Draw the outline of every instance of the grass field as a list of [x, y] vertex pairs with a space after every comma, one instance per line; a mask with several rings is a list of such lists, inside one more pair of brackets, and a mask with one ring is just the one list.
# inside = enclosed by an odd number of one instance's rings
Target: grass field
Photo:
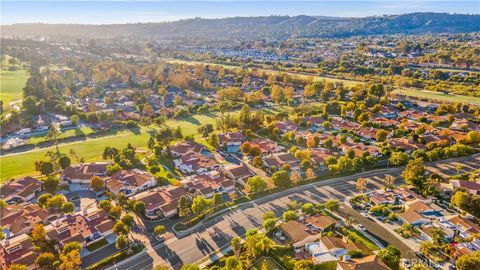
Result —
[[[116, 135], [65, 144], [59, 146], [60, 152], [68, 154], [71, 148], [76, 152], [79, 157], [83, 157], [87, 161], [91, 161], [100, 160], [105, 146], [114, 146], [118, 148], [123, 148], [129, 143], [138, 148], [145, 148], [151, 133], [155, 132], [156, 127], [142, 127], [141, 129], [133, 131], [128, 130], [119, 132]], [[40, 174], [34, 170], [34, 163], [38, 160], [45, 160], [45, 152], [55, 150], [54, 146], [46, 148], [37, 149], [27, 152], [4, 156], [0, 157], [0, 181], [4, 181], [8, 179], [30, 175], [32, 176]], [[172, 128], [180, 127], [184, 136], [196, 134], [199, 126], [210, 123], [214, 125], [218, 117], [218, 113], [207, 113], [209, 114], [196, 115], [177, 120], [173, 119], [168, 120], [166, 125]], [[45, 137], [39, 137], [31, 140], [41, 140]], [[237, 114], [236, 111], [231, 114]], [[67, 132], [76, 132], [74, 130]]]
[[14, 71], [9, 71], [8, 68], [10, 66], [6, 61], [2, 62], [2, 67], [0, 71], [0, 99], [3, 103], [3, 107], [6, 111], [10, 108], [9, 103], [14, 101], [21, 100], [23, 95], [23, 91], [22, 90], [26, 83], [29, 75], [27, 71], [20, 66], [17, 66], [18, 70]]
[[[288, 74], [293, 76], [297, 76], [306, 79], [310, 77], [314, 78], [315, 81], [324, 80], [335, 82], [341, 82], [346, 86], [351, 87], [360, 84], [364, 84], [364, 82], [344, 79], [339, 79], [331, 77], [315, 75], [305, 74], [301, 74], [293, 72], [284, 71], [280, 71], [264, 68], [255, 68], [270, 74], [283, 73]], [[240, 68], [239, 66], [222, 64], [218, 64], [200, 61], [183, 60], [177, 59], [168, 59], [167, 62], [174, 63], [182, 63], [193, 64], [198, 63], [206, 65], [217, 66], [222, 66], [227, 69]]]
[[398, 94], [415, 97], [422, 98], [426, 98], [443, 102], [443, 101], [450, 102], [472, 103], [480, 105], [480, 98], [460, 95], [439, 93], [431, 91], [418, 90], [414, 89], [407, 89], [403, 88], [401, 89], [397, 89], [392, 92]]
[[[86, 136], [95, 132], [89, 127], [82, 127], [80, 128], [72, 129], [62, 132], [58, 137], [58, 139], [61, 139], [75, 136], [84, 135]], [[28, 139], [27, 143], [32, 144], [36, 144], [41, 142], [51, 140], [45, 136], [47, 135], [38, 135], [40, 136], [35, 136]]]

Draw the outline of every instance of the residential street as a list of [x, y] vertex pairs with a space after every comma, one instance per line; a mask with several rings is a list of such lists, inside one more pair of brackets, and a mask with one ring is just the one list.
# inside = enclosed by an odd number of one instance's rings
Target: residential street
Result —
[[[169, 263], [172, 268], [177, 269], [184, 264], [194, 263], [218, 249], [229, 244], [231, 238], [237, 236], [243, 236], [248, 229], [261, 226], [261, 216], [266, 211], [273, 210], [279, 217], [287, 208], [287, 204], [292, 200], [320, 203], [328, 199], [337, 199], [341, 201], [357, 192], [355, 182], [360, 177], [368, 178], [367, 189], [374, 189], [383, 187], [382, 179], [387, 175], [393, 175], [400, 179], [399, 175], [403, 171], [403, 167], [393, 167], [395, 168], [384, 169], [331, 179], [290, 189], [258, 199], [234, 211], [207, 222], [197, 228], [195, 233], [180, 239], [174, 238], [167, 240], [165, 244], [154, 246], [154, 249], [161, 258]], [[409, 256], [408, 252], [410, 248], [405, 245], [398, 239], [381, 226], [364, 218], [351, 209], [344, 206], [338, 211], [345, 215], [350, 215], [365, 226], [368, 231], [375, 233], [378, 237], [399, 248], [405, 256]], [[445, 175], [456, 173], [455, 165], [459, 162], [464, 165], [463, 169], [467, 171], [480, 168], [480, 154], [471, 156], [435, 162], [425, 164], [428, 170]], [[154, 261], [145, 251], [117, 264], [109, 269], [151, 269], [152, 265], [160, 262]]]

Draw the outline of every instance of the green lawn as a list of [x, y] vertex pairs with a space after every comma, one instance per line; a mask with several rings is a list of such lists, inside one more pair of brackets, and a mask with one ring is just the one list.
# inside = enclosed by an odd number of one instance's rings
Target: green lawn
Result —
[[[95, 132], [89, 127], [80, 127], [82, 128], [78, 128], [65, 131], [61, 133], [58, 137], [58, 139], [60, 139], [77, 136], [84, 135], [86, 136]], [[40, 136], [42, 135], [38, 136], [35, 136], [28, 139], [27, 143], [31, 144], [35, 144], [46, 141], [47, 141], [51, 140], [45, 136], [47, 135]]]
[[480, 104], [480, 98], [476, 97], [465, 96], [452, 94], [445, 94], [438, 92], [428, 91], [424, 90], [410, 89], [403, 88], [401, 89], [397, 89], [392, 92], [395, 94], [399, 94], [421, 98], [426, 98], [443, 102], [443, 101], [454, 102], [469, 103]]
[[[333, 77], [321, 76], [313, 74], [301, 74], [293, 72], [285, 71], [279, 71], [266, 68], [255, 68], [271, 74], [283, 73], [299, 77], [306, 79], [310, 77], [316, 80], [325, 80], [333, 82], [340, 82], [349, 87], [355, 86], [359, 84], [364, 84], [364, 82], [344, 79], [334, 78]], [[174, 59], [168, 59], [167, 62], [174, 63], [179, 63], [194, 64], [198, 63], [206, 65], [215, 66], [222, 66], [227, 69], [240, 68], [240, 66], [232, 65], [220, 64], [212, 63], [201, 61], [186, 60]]]
[[[25, 85], [29, 75], [27, 71], [18, 66], [18, 71], [9, 71], [8, 68], [2, 65], [2, 69], [0, 71], [0, 99], [3, 103], [4, 110], [8, 110], [10, 108], [9, 103], [14, 101], [21, 100], [23, 96], [23, 92], [22, 90]], [[21, 105], [21, 101], [18, 105], [17, 106]]]
[[[78, 142], [75, 142], [59, 146], [60, 152], [68, 154], [71, 148], [76, 152], [78, 156], [82, 157], [87, 161], [93, 161], [100, 160], [105, 146], [113, 146], [121, 149], [129, 143], [138, 148], [145, 148], [151, 132], [159, 127], [143, 127], [137, 131], [132, 131], [128, 130], [119, 132], [115, 135]], [[8, 156], [0, 157], [0, 181], [30, 175], [32, 176], [40, 174], [34, 170], [34, 163], [38, 160], [45, 160], [45, 153], [56, 148], [53, 146], [48, 148], [36, 149], [31, 151]], [[166, 124], [171, 128], [175, 128], [179, 125], [184, 135], [189, 135], [196, 134], [198, 126], [210, 123], [215, 125], [218, 113], [207, 113], [209, 114], [196, 115], [180, 119], [169, 119]], [[38, 137], [30, 140], [42, 140], [46, 137]], [[67, 132], [76, 133], [75, 129]], [[88, 132], [88, 130], [83, 130], [83, 132]], [[236, 111], [231, 114], [237, 114]]]

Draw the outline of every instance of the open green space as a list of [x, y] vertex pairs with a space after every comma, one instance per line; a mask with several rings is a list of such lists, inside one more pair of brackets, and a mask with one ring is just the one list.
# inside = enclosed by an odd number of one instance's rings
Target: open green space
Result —
[[[68, 154], [71, 148], [76, 152], [79, 157], [83, 157], [87, 161], [93, 161], [100, 160], [105, 146], [113, 146], [119, 148], [123, 148], [129, 143], [138, 148], [145, 148], [150, 134], [154, 133], [158, 126], [150, 126], [148, 127], [143, 127], [139, 129], [120, 131], [116, 134], [98, 138], [64, 144], [59, 146], [60, 153]], [[29, 175], [33, 176], [40, 174], [34, 170], [34, 163], [38, 160], [46, 160], [45, 154], [49, 151], [55, 150], [54, 146], [35, 150], [0, 157], [0, 181]], [[208, 114], [195, 115], [179, 119], [171, 119], [166, 122], [166, 125], [171, 128], [181, 127], [183, 135], [191, 135], [196, 134], [199, 126], [209, 123], [215, 125], [219, 113], [206, 113]], [[44, 140], [46, 137], [37, 137], [30, 140]], [[74, 134], [77, 130], [66, 131]], [[85, 129], [81, 132], [91, 132]], [[72, 163], [77, 162], [72, 158]], [[239, 112], [231, 112], [235, 115]]]
[[[22, 90], [26, 83], [29, 76], [28, 71], [24, 69], [21, 65], [14, 65], [18, 70], [12, 71], [8, 68], [12, 66], [8, 62], [9, 57], [6, 57], [2, 63], [0, 71], [0, 99], [3, 103], [4, 110], [8, 110], [10, 107], [8, 103], [16, 101], [21, 100], [23, 95], [23, 91]], [[22, 104], [20, 102], [17, 106]]]
[[[95, 132], [94, 131], [93, 129], [89, 127], [79, 127], [79, 128], [67, 130], [60, 133], [60, 135], [56, 138], [60, 139], [72, 137], [77, 136], [86, 136]], [[51, 140], [45, 135], [37, 135], [39, 136], [35, 136], [28, 139], [27, 143], [32, 144], [36, 144], [42, 142]]]
[[456, 102], [467, 103], [480, 104], [480, 98], [476, 97], [466, 96], [451, 94], [446, 94], [438, 92], [424, 90], [410, 89], [400, 88], [402, 89], [397, 89], [392, 92], [395, 94], [399, 94], [408, 96], [413, 97], [422, 98], [426, 98], [442, 102]]
[[[364, 84], [364, 82], [345, 79], [336, 78], [327, 76], [323, 76], [312, 74], [308, 74], [298, 73], [286, 71], [279, 71], [266, 68], [248, 68], [251, 69], [257, 69], [269, 74], [274, 74], [283, 73], [303, 78], [304, 79], [312, 78], [317, 81], [324, 80], [338, 83], [339, 82], [343, 83], [346, 86], [351, 87], [360, 84]], [[227, 69], [240, 68], [240, 66], [234, 65], [219, 64], [200, 61], [187, 60], [173, 59], [168, 59], [167, 62], [174, 63], [198, 64], [200, 64], [215, 66], [221, 66]]]

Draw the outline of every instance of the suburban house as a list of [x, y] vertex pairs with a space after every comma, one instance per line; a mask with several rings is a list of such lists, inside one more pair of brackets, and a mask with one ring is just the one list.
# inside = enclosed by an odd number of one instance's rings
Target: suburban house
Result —
[[188, 152], [201, 153], [205, 148], [204, 146], [198, 143], [191, 141], [183, 141], [173, 145], [169, 146], [169, 150], [171, 154], [174, 158], [177, 158], [182, 156], [188, 153]]
[[348, 256], [348, 252], [352, 250], [360, 250], [364, 254], [371, 254], [370, 250], [365, 246], [361, 244], [352, 241], [345, 238], [341, 238], [328, 236], [322, 236], [318, 241], [305, 244], [305, 250], [310, 254], [311, 258], [315, 264], [331, 261], [337, 261], [341, 260], [343, 256]]
[[462, 238], [464, 239], [468, 238], [473, 235], [476, 235], [480, 233], [480, 226], [476, 224], [472, 221], [459, 215], [456, 215], [446, 220], [448, 223], [452, 225], [450, 228], [458, 231], [458, 235]]
[[255, 173], [249, 169], [247, 165], [246, 165], [242, 163], [238, 165], [233, 165], [224, 167], [221, 169], [225, 174], [228, 177], [241, 184], [241, 185], [245, 185], [248, 179], [253, 176], [255, 175]]
[[113, 164], [109, 162], [93, 162], [91, 163], [83, 163], [79, 165], [75, 166], [70, 166], [66, 168], [61, 176], [62, 180], [74, 183], [89, 184], [90, 180], [93, 176], [106, 177], [107, 166]]
[[263, 162], [266, 169], [271, 172], [282, 169], [283, 166], [287, 165], [293, 170], [298, 170], [300, 167], [300, 160], [299, 160], [289, 152], [285, 152], [287, 153], [278, 153], [263, 157]]
[[252, 147], [257, 146], [261, 151], [262, 155], [267, 155], [275, 153], [277, 153], [283, 150], [283, 147], [279, 146], [278, 143], [272, 140], [263, 138], [255, 138], [255, 139], [249, 142], [250, 143]]
[[433, 204], [428, 205], [424, 202], [420, 200], [416, 200], [414, 201], [406, 202], [407, 209], [405, 212], [398, 214], [399, 219], [404, 222], [415, 226], [423, 224], [429, 223], [432, 218], [444, 216], [439, 209], [436, 209], [430, 206]]
[[25, 234], [21, 234], [13, 238], [8, 239], [4, 239], [1, 243], [0, 248], [0, 269], [8, 269], [11, 264], [22, 264], [27, 266], [29, 270], [36, 268], [34, 264], [37, 254], [34, 249], [34, 246], [29, 235]]
[[114, 174], [105, 181], [105, 185], [109, 191], [116, 195], [122, 193], [127, 195], [131, 195], [150, 188], [156, 186], [156, 181], [154, 177], [147, 172], [137, 169], [132, 169], [128, 170], [121, 170]]
[[246, 137], [240, 132], [229, 132], [227, 133], [222, 133], [218, 134], [219, 140], [219, 146], [224, 147], [226, 147], [228, 152], [237, 152], [242, 143], [246, 141]]
[[432, 241], [434, 238], [433, 234], [436, 229], [440, 229], [444, 234], [445, 239], [448, 241], [452, 241], [455, 235], [455, 231], [452, 229], [435, 222], [436, 223], [422, 225], [418, 229], [420, 233], [422, 238], [428, 241]]
[[315, 166], [318, 167], [326, 166], [326, 160], [328, 157], [333, 155], [331, 151], [327, 149], [321, 148], [315, 148], [310, 150], [310, 159]]
[[316, 215], [306, 218], [304, 221], [307, 226], [311, 231], [315, 231], [322, 232], [330, 230], [334, 228], [336, 223], [336, 220], [329, 216], [323, 215]]
[[290, 121], [286, 120], [287, 121], [279, 121], [275, 122], [275, 126], [280, 132], [280, 134], [285, 134], [286, 132], [293, 131], [297, 131], [298, 129], [298, 125]]
[[302, 241], [311, 235], [310, 230], [305, 224], [299, 221], [295, 220], [291, 220], [287, 222], [282, 224], [279, 229], [281, 233], [285, 236], [287, 242], [292, 243]]
[[21, 179], [9, 182], [1, 186], [0, 191], [0, 198], [4, 200], [8, 204], [14, 203], [25, 202], [32, 200], [42, 189], [42, 182], [34, 178], [30, 177], [26, 177]]
[[189, 151], [183, 155], [179, 158], [174, 160], [175, 168], [186, 174], [194, 174], [192, 173], [199, 174], [204, 173], [204, 172], [216, 169], [221, 166], [212, 158], [194, 151]]
[[6, 238], [10, 238], [22, 234], [30, 232], [34, 225], [40, 223], [47, 224], [49, 218], [57, 215], [52, 215], [46, 210], [42, 208], [36, 204], [29, 204], [25, 206], [10, 205], [5, 207], [0, 207], [0, 224], [3, 228], [4, 233]]
[[162, 187], [145, 191], [138, 194], [133, 197], [135, 200], [142, 201], [145, 205], [145, 213], [146, 217], [153, 219], [160, 217], [170, 217], [177, 214], [178, 201], [181, 196], [187, 196], [188, 194], [186, 190], [181, 187], [170, 186], [168, 187]]
[[463, 188], [467, 190], [473, 195], [480, 195], [480, 183], [470, 181], [462, 180], [450, 180], [450, 186], [452, 191], [459, 188]]
[[187, 177], [181, 182], [184, 188], [189, 192], [209, 198], [213, 197], [214, 193], [228, 193], [234, 190], [235, 186], [234, 182], [226, 177], [223, 171], [214, 170], [200, 174]]
[[55, 220], [45, 227], [46, 237], [49, 240], [54, 240], [58, 241], [57, 248], [61, 249], [66, 244], [73, 241], [79, 242], [84, 247], [105, 237], [113, 232], [114, 222], [109, 218], [107, 213], [104, 210], [95, 208], [89, 211], [78, 212], [73, 214], [69, 214], [59, 219]]

